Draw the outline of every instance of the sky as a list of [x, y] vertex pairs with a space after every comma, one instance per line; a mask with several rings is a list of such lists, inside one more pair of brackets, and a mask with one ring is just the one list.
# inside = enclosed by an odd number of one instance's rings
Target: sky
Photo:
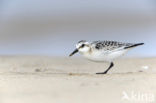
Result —
[[0, 5], [0, 55], [36, 55], [36, 54], [41, 55], [66, 56], [75, 48], [75, 43], [80, 40], [84, 39], [89, 41], [100, 40], [114, 40], [124, 42], [133, 42], [131, 43], [145, 42], [145, 45], [130, 51], [129, 56], [156, 56], [156, 47], [153, 45], [156, 45], [155, 39], [156, 29], [156, 1], [154, 0], [98, 0], [35, 0], [12, 0], [14, 1], [6, 0], [1, 0]]

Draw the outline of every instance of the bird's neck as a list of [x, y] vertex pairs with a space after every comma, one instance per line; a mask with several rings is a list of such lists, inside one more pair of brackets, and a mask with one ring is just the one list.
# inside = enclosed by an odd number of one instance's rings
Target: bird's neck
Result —
[[91, 55], [92, 53], [92, 49], [91, 48], [86, 52], [80, 52], [83, 56], [87, 56], [87, 57]]

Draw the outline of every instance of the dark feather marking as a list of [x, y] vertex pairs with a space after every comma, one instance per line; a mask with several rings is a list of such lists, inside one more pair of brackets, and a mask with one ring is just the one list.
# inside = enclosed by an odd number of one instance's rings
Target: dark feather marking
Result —
[[145, 44], [143, 43], [139, 43], [137, 44], [131, 45], [124, 48], [125, 49], [131, 48], [134, 47]]
[[86, 40], [82, 40], [77, 43], [86, 42]]

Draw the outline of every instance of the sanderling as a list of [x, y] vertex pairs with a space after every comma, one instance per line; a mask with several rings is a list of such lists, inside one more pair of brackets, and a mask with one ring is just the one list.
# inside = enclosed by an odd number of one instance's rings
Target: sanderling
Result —
[[104, 72], [96, 73], [97, 74], [106, 74], [114, 65], [113, 60], [123, 55], [129, 50], [134, 47], [145, 44], [143, 43], [125, 43], [114, 41], [95, 41], [90, 43], [84, 40], [79, 41], [76, 45], [76, 49], [68, 56], [71, 56], [78, 52], [84, 56], [86, 58], [93, 61], [100, 62], [106, 62], [110, 63], [110, 65]]

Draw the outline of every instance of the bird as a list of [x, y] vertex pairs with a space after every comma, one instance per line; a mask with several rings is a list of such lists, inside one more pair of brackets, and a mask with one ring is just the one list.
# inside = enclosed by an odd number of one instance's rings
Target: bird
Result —
[[103, 72], [99, 72], [95, 74], [107, 74], [108, 71], [114, 66], [114, 62], [113, 61], [118, 58], [122, 56], [128, 51], [133, 48], [144, 44], [145, 43], [125, 43], [116, 41], [112, 41], [104, 40], [105, 41], [98, 40], [100, 41], [87, 42], [86, 40], [83, 40], [79, 41], [76, 45], [76, 49], [68, 56], [70, 57], [77, 53], [78, 52], [84, 57], [89, 60], [97, 62], [106, 62], [110, 64], [108, 68]]

